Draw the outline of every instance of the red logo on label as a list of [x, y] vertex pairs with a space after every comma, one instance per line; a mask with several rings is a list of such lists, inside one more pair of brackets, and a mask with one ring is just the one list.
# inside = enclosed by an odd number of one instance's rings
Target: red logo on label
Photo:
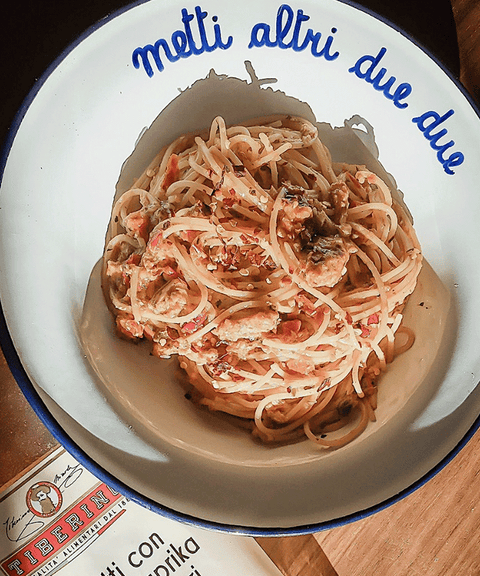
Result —
[[57, 486], [50, 482], [42, 481], [31, 486], [26, 495], [26, 502], [29, 510], [38, 517], [50, 517], [56, 514], [61, 508], [63, 500], [61, 492]]
[[[41, 525], [35, 536], [1, 562], [0, 572], [11, 575], [22, 574], [26, 576], [33, 573], [48, 575], [51, 570], [56, 571], [55, 563], [60, 562], [56, 557], [63, 550], [61, 561], [74, 556], [87, 547], [126, 512], [126, 502], [120, 494], [102, 483], [100, 483], [81, 498], [64, 510], [54, 519], [44, 522], [36, 521]], [[46, 517], [53, 516], [62, 506], [62, 495], [56, 486], [48, 482], [38, 482], [29, 488], [26, 499], [29, 509], [38, 516]], [[118, 506], [115, 505], [121, 500]]]

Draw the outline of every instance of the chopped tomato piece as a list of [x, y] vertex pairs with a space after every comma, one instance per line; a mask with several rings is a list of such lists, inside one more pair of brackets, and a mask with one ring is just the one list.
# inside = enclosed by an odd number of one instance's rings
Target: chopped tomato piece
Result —
[[195, 332], [204, 322], [206, 318], [206, 314], [207, 313], [203, 312], [192, 320], [182, 325], [182, 329], [184, 332], [191, 333]]
[[182, 326], [182, 330], [189, 333], [193, 333], [195, 331], [196, 327], [196, 326], [195, 322], [191, 321]]
[[141, 259], [141, 255], [137, 253], [133, 253], [127, 260], [126, 263], [129, 264], [139, 265]]
[[149, 222], [149, 218], [139, 210], [126, 216], [124, 220], [125, 225], [135, 236], [140, 237], [146, 240], [148, 236], [147, 231], [148, 226]]
[[366, 326], [362, 324], [360, 324], [359, 327], [361, 330], [361, 337], [363, 338], [367, 338], [370, 336], [371, 330]]
[[166, 172], [162, 184], [162, 188], [166, 191], [171, 184], [175, 182], [179, 178], [178, 161], [178, 157], [176, 154], [172, 154], [169, 159], [167, 163]]
[[281, 323], [278, 328], [277, 334], [282, 342], [287, 343], [293, 343], [303, 339], [300, 336], [302, 328], [302, 323], [300, 319], [294, 319], [292, 320], [287, 320]]
[[230, 198], [226, 197], [228, 198], [224, 198], [223, 203], [225, 206], [229, 207], [233, 207], [233, 206], [235, 203], [235, 198]]
[[160, 232], [149, 242], [149, 246], [152, 248], [155, 248], [160, 240], [162, 239], [162, 232]]

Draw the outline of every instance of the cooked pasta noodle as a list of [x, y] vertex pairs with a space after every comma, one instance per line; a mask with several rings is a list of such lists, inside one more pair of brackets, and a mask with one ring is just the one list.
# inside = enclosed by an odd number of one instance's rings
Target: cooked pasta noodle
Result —
[[[421, 250], [409, 218], [386, 184], [363, 166], [333, 163], [315, 128], [305, 119], [283, 116], [230, 127], [218, 116], [207, 133], [181, 136], [159, 154], [131, 188], [120, 197], [113, 208], [104, 256], [103, 289], [120, 334], [135, 341], [145, 338], [151, 341], [153, 354], [164, 359], [176, 354], [192, 385], [191, 398], [214, 411], [225, 412], [248, 423], [255, 437], [267, 442], [287, 442], [306, 437], [326, 448], [340, 447], [358, 436], [375, 417], [377, 380], [396, 354], [411, 347], [415, 335], [402, 325], [402, 310], [409, 295], [413, 292], [422, 263]], [[402, 332], [401, 345], [395, 343]]]

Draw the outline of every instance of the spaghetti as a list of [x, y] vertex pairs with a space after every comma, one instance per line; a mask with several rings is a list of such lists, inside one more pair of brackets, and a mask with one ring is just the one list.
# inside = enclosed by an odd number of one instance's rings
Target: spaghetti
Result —
[[[182, 135], [159, 154], [131, 188], [120, 197], [113, 209], [104, 256], [103, 289], [120, 335], [136, 341], [146, 338], [152, 342], [153, 354], [164, 359], [176, 354], [192, 385], [192, 397], [203, 406], [235, 416], [264, 442], [289, 442], [306, 436], [326, 448], [340, 447], [360, 434], [375, 416], [378, 377], [397, 354], [411, 346], [414, 334], [402, 325], [402, 307], [414, 289], [422, 262], [421, 250], [409, 217], [383, 181], [364, 167], [333, 163], [314, 126], [304, 119], [284, 116], [229, 127], [217, 116], [206, 135]], [[341, 435], [328, 433], [343, 428]]]

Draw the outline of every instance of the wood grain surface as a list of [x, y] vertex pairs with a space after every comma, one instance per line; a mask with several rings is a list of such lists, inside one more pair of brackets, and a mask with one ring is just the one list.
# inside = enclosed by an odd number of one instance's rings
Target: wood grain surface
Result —
[[347, 526], [315, 534], [315, 538], [339, 575], [358, 576], [372, 575], [413, 576], [480, 576], [480, 504], [478, 500], [480, 492], [480, 430], [454, 460], [425, 485], [395, 505], [366, 519]]
[[460, 80], [477, 102], [477, 106], [480, 102], [480, 2], [477, 0], [451, 0], [452, 7], [456, 25], [460, 57]]

